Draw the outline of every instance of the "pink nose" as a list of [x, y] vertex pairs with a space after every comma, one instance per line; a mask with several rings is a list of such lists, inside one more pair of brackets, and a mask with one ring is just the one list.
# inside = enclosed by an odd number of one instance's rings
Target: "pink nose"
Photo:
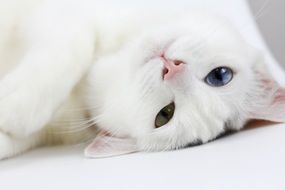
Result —
[[181, 69], [182, 71], [184, 67], [184, 63], [182, 61], [174, 60], [169, 60], [163, 57], [162, 56], [164, 64], [163, 75], [163, 79], [168, 80], [174, 77], [177, 73], [181, 72]]

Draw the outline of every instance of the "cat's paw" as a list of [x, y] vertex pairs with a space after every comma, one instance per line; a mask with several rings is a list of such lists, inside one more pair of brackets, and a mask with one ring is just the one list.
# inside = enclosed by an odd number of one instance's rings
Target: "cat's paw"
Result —
[[36, 133], [26, 138], [18, 138], [12, 137], [9, 135], [0, 131], [0, 160], [3, 160], [20, 154], [34, 147], [38, 146], [42, 142], [41, 133]]
[[9, 85], [14, 88], [4, 88], [3, 85], [0, 85], [0, 130], [15, 137], [26, 137], [35, 132], [41, 129], [49, 120], [52, 114], [52, 110], [51, 105], [48, 105], [47, 97], [42, 97], [38, 89], [34, 89], [31, 83], [31, 87], [25, 85], [21, 86], [15, 86]]
[[14, 141], [10, 136], [5, 134], [5, 133], [0, 132], [0, 160], [6, 159], [13, 156], [13, 155], [17, 154], [17, 149], [16, 151], [15, 145], [16, 145]]

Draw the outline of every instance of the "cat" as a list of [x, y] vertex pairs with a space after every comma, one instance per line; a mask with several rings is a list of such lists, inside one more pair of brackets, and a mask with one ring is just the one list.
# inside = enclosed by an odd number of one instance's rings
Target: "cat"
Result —
[[146, 8], [130, 9], [121, 9], [90, 0], [28, 0], [24, 2], [19, 0], [0, 1], [0, 13], [6, 17], [0, 17], [0, 69], [1, 73], [0, 86], [0, 159], [8, 158], [36, 147], [53, 144], [68, 144], [84, 142], [95, 137], [94, 141], [86, 148], [85, 153], [87, 157], [99, 158], [141, 151], [158, 151], [178, 149], [192, 144], [209, 142], [227, 130], [240, 130], [250, 119], [258, 119], [283, 122], [285, 118], [285, 91], [274, 79], [267, 70], [264, 57], [261, 52], [247, 43], [238, 32], [226, 19], [212, 14], [196, 12], [180, 12], [160, 9], [146, 10]]

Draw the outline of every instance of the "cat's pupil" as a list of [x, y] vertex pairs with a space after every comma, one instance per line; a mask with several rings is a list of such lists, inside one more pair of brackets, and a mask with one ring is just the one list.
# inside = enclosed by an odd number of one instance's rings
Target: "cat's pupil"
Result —
[[205, 81], [205, 82], [211, 86], [218, 87], [223, 86], [227, 84], [232, 80], [233, 76], [233, 72], [230, 68], [226, 67], [219, 67], [213, 70], [206, 76]]
[[215, 71], [215, 77], [219, 80], [223, 80], [223, 74], [226, 72], [224, 68], [220, 69], [221, 70], [217, 69]]
[[168, 117], [168, 113], [164, 111], [163, 112], [162, 110], [161, 115], [166, 118]]

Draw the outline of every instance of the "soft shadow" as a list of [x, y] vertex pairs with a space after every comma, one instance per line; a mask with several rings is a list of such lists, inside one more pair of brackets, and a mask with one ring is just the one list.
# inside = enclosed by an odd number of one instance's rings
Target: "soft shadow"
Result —
[[243, 130], [251, 130], [259, 128], [269, 127], [273, 127], [278, 124], [281, 124], [277, 122], [266, 121], [264, 120], [252, 120], [248, 122], [245, 126]]

